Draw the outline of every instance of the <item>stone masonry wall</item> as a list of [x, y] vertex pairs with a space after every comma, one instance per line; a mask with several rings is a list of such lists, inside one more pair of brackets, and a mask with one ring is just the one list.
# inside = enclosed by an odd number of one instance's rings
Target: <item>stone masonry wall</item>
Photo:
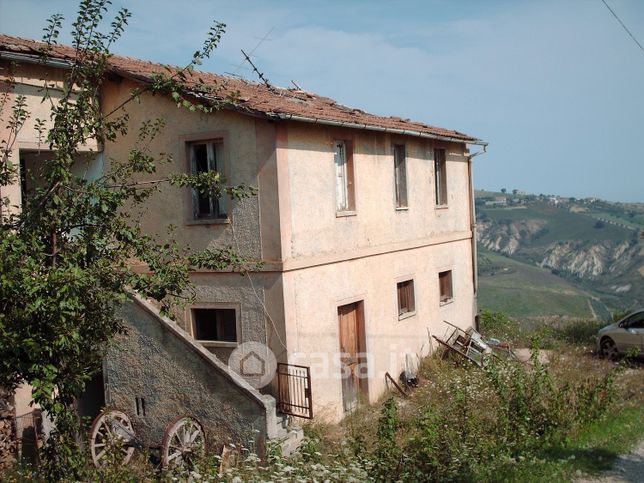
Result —
[[[261, 453], [267, 436], [267, 421], [275, 412], [273, 399], [259, 394], [236, 375], [228, 373], [228, 369], [211, 354], [191, 340], [187, 334], [175, 324], [154, 314], [154, 307], [132, 301], [123, 308], [122, 313], [128, 328], [127, 334], [118, 337], [106, 356], [104, 369], [106, 406], [124, 411], [131, 417], [137, 437], [146, 446], [152, 447], [161, 445], [165, 429], [179, 417], [189, 415], [197, 418], [204, 426], [209, 451], [219, 451], [223, 443], [241, 444]], [[145, 414], [136, 408], [136, 398], [143, 398], [145, 406]]]

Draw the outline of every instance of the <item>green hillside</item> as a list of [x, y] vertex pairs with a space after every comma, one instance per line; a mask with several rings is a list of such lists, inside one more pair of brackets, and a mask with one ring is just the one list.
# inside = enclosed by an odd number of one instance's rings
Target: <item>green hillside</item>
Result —
[[532, 245], [537, 246], [543, 246], [554, 242], [566, 240], [590, 240], [601, 241], [605, 240], [618, 241], [631, 239], [635, 231], [631, 229], [609, 223], [605, 223], [601, 228], [595, 228], [598, 220], [592, 214], [574, 212], [542, 202], [537, 202], [528, 206], [522, 205], [516, 207], [498, 208], [478, 208], [480, 215], [499, 221], [538, 220], [547, 220], [547, 226], [545, 232], [534, 239]]
[[576, 318], [593, 318], [606, 316], [606, 310], [601, 303], [594, 301], [594, 306], [590, 295], [574, 285], [544, 269], [526, 264], [480, 248], [479, 255], [479, 290], [478, 294], [479, 308], [505, 312], [512, 317], [523, 318], [535, 318], [557, 316]]
[[572, 317], [605, 316], [609, 311], [620, 311], [644, 305], [644, 205], [612, 203], [596, 200], [584, 200], [528, 195], [523, 196], [479, 191], [476, 201], [479, 249], [480, 289], [480, 306], [505, 311], [517, 316], [534, 317], [554, 315], [567, 315]]

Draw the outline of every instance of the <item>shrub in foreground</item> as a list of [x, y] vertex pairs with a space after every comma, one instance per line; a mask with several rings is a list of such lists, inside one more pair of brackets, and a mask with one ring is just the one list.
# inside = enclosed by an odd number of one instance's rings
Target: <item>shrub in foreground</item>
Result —
[[544, 449], [560, 443], [575, 429], [601, 417], [610, 407], [615, 395], [614, 374], [610, 373], [603, 378], [561, 382], [552, 373], [548, 367], [540, 364], [535, 353], [530, 366], [504, 361], [496, 361], [483, 370], [472, 367], [451, 368], [435, 361], [426, 373], [431, 383], [414, 397], [414, 401], [399, 408], [392, 399], [383, 405], [375, 442], [362, 456], [373, 464], [369, 476], [378, 481], [493, 480], [496, 469], [520, 460], [538, 456]]
[[[421, 372], [424, 382], [404, 404], [393, 398], [384, 401], [378, 413], [367, 407], [349, 418], [345, 435], [332, 443], [323, 440], [329, 436], [311, 430], [298, 455], [288, 458], [282, 457], [277, 447], [269, 447], [269, 456], [263, 461], [242, 449], [238, 464], [220, 472], [220, 458], [215, 455], [198, 462], [191, 468], [162, 472], [145, 463], [130, 466], [87, 470], [88, 481], [331, 481], [493, 481], [523, 460], [541, 458], [546, 450], [561, 444], [576, 431], [603, 416], [612, 407], [616, 394], [614, 370], [600, 376], [571, 376], [539, 363], [536, 350], [530, 365], [501, 360], [495, 361], [484, 369], [431, 358], [424, 362]], [[23, 474], [18, 478], [5, 478], [9, 481], [42, 481], [37, 475]]]

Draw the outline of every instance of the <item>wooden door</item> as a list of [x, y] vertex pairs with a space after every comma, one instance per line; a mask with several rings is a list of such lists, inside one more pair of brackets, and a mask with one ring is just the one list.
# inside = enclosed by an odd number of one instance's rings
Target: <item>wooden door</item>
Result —
[[338, 307], [339, 332], [341, 359], [341, 367], [343, 402], [344, 411], [352, 411], [358, 403], [359, 392], [366, 392], [367, 384], [366, 378], [361, 378], [361, 365], [365, 363], [364, 356], [364, 327], [362, 301]]

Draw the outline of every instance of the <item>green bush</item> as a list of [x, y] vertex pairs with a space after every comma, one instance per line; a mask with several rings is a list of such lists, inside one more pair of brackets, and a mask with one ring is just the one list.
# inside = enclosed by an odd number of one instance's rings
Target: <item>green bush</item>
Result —
[[555, 329], [555, 335], [560, 341], [575, 345], [594, 346], [596, 337], [599, 330], [607, 324], [605, 321], [587, 320], [577, 320], [561, 325]]
[[508, 317], [505, 313], [486, 310], [482, 310], [480, 313], [480, 332], [488, 338], [495, 338], [504, 341], [514, 341], [521, 336], [521, 330], [518, 322]]
[[431, 366], [424, 376], [432, 382], [426, 392], [415, 397], [418, 406], [399, 409], [390, 402], [383, 404], [376, 440], [365, 459], [371, 462], [370, 476], [377, 481], [411, 481], [494, 480], [496, 469], [521, 460], [535, 457], [546, 448], [559, 444], [574, 430], [582, 425], [599, 418], [610, 408], [615, 395], [614, 380], [612, 373], [604, 378], [558, 382], [548, 367], [538, 362], [538, 351], [534, 352], [531, 365], [519, 364], [508, 361], [494, 361], [483, 370], [471, 366], [455, 367], [439, 363]]
[[[482, 312], [482, 333], [505, 340], [532, 340], [533, 350], [530, 365], [495, 358], [483, 369], [467, 364], [455, 365], [448, 361], [430, 357], [424, 360], [420, 368], [421, 384], [410, 398], [399, 404], [395, 398], [385, 399], [378, 410], [366, 405], [348, 416], [342, 427], [320, 424], [307, 426], [305, 440], [296, 456], [285, 458], [276, 446], [269, 446], [265, 461], [241, 448], [237, 463], [220, 474], [220, 457], [212, 455], [198, 462], [194, 467], [166, 472], [153, 467], [142, 458], [127, 467], [117, 465], [99, 470], [91, 468], [86, 471], [87, 481], [330, 481], [499, 481], [526, 463], [547, 459], [554, 449], [563, 447], [571, 437], [601, 418], [616, 405], [617, 393], [615, 376], [622, 366], [604, 365], [603, 361], [588, 358], [601, 366], [598, 371], [585, 371], [584, 361], [574, 355], [571, 359], [554, 357], [550, 366], [540, 363], [538, 347], [545, 345], [587, 343], [602, 323], [594, 321], [574, 321], [563, 324], [543, 324], [529, 331], [520, 330], [519, 323], [500, 313]], [[43, 481], [42, 477], [29, 471], [14, 472], [2, 476], [7, 481]]]
[[[323, 439], [329, 435], [310, 428], [298, 455], [285, 459], [277, 449], [268, 448], [268, 457], [263, 461], [242, 448], [238, 463], [220, 473], [220, 457], [214, 454], [196, 463], [194, 467], [163, 472], [140, 460], [126, 467], [117, 465], [99, 470], [92, 468], [86, 471], [87, 480], [108, 482], [125, 481], [235, 481], [354, 481], [498, 481], [500, 474], [512, 474], [511, 469], [527, 459], [537, 460], [576, 431], [601, 418], [611, 408], [616, 396], [614, 370], [602, 377], [570, 378], [562, 380], [547, 366], [540, 364], [536, 350], [529, 365], [496, 359], [484, 369], [469, 365], [456, 366], [437, 359], [425, 360], [421, 372], [424, 380], [431, 381], [417, 389], [413, 397], [400, 405], [392, 397], [383, 402], [375, 426], [371, 410], [358, 415], [352, 422], [355, 431], [333, 447]], [[3, 475], [5, 481], [43, 481], [42, 475], [15, 471]]]

